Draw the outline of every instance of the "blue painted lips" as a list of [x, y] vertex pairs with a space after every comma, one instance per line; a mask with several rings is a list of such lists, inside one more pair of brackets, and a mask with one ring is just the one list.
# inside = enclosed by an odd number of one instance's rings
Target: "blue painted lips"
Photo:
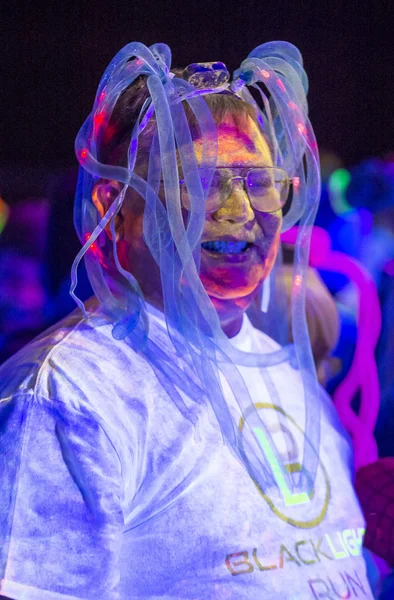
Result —
[[205, 242], [201, 244], [202, 248], [208, 251], [216, 253], [225, 254], [239, 254], [243, 252], [248, 249], [252, 245], [244, 241], [233, 241], [222, 240], [218, 241], [213, 241]]

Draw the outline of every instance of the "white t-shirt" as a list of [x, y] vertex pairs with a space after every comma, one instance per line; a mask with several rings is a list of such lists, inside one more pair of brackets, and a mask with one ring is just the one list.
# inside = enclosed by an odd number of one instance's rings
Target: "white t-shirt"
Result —
[[[0, 373], [0, 593], [25, 600], [120, 599], [266, 600], [271, 599], [372, 598], [361, 551], [364, 522], [351, 482], [351, 450], [330, 400], [322, 391], [322, 434], [318, 472], [313, 493], [308, 502], [290, 492], [284, 484], [262, 493], [224, 442], [209, 402], [191, 400], [180, 388], [176, 388], [187, 409], [172, 399], [171, 384], [125, 343], [112, 340], [111, 326], [93, 312], [94, 327], [77, 312], [41, 336], [2, 366]], [[270, 367], [270, 375], [280, 393], [282, 409], [273, 406], [262, 373], [254, 367], [240, 367], [253, 400], [268, 427], [288, 470], [298, 470], [304, 444], [309, 442], [303, 431], [303, 397], [299, 373], [286, 364]], [[240, 349], [256, 352], [275, 348], [274, 342], [253, 327], [245, 316], [240, 333], [231, 342]], [[168, 355], [172, 350], [161, 314], [150, 308], [151, 339]], [[227, 390], [229, 407], [242, 430], [239, 410], [231, 393]], [[182, 359], [173, 352], [173, 361], [185, 380], [190, 377]]]

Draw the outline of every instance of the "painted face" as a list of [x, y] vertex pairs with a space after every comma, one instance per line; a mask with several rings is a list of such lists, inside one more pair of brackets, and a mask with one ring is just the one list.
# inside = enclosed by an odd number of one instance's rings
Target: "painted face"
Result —
[[[207, 213], [202, 238], [201, 265], [200, 276], [206, 290], [217, 310], [224, 330], [233, 336], [237, 331], [226, 324], [238, 321], [258, 291], [263, 281], [269, 273], [276, 258], [282, 217], [281, 211], [271, 214], [256, 211], [252, 208], [242, 181], [235, 181], [227, 201], [216, 211]], [[142, 228], [143, 212], [143, 202], [131, 197], [130, 202], [126, 200], [123, 211], [123, 238], [118, 247], [122, 264], [132, 272], [137, 279], [148, 301], [160, 306], [161, 288], [159, 270], [143, 240]], [[242, 131], [230, 117], [218, 126], [218, 167], [240, 168], [267, 166], [272, 166], [272, 159], [268, 145], [254, 121], [249, 117], [243, 121]], [[197, 140], [194, 144], [197, 160], [201, 157], [201, 142]], [[227, 251], [231, 242], [240, 242], [231, 246], [231, 252]], [[209, 242], [222, 242], [215, 245]]]
[[[225, 203], [215, 212], [207, 214], [202, 240], [200, 277], [223, 322], [230, 321], [232, 317], [244, 312], [271, 270], [277, 254], [282, 217], [281, 210], [274, 213], [265, 213], [254, 210], [250, 203], [242, 181], [235, 181], [230, 195]], [[272, 159], [268, 145], [254, 121], [249, 117], [240, 131], [231, 118], [218, 125], [218, 167], [249, 167], [272, 166]], [[201, 155], [201, 144], [196, 142], [195, 147], [197, 158]], [[231, 242], [244, 242], [244, 244], [231, 244]], [[239, 252], [233, 253], [234, 249], [239, 248]], [[223, 242], [217, 245], [209, 242]], [[232, 252], [227, 251], [231, 246]]]

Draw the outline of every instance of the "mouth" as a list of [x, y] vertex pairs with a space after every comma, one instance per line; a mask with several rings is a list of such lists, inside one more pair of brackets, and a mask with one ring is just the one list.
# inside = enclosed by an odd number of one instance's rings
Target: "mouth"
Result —
[[239, 255], [245, 254], [249, 250], [255, 245], [246, 241], [228, 240], [214, 240], [212, 241], [208, 241], [201, 244], [202, 249], [214, 254]]

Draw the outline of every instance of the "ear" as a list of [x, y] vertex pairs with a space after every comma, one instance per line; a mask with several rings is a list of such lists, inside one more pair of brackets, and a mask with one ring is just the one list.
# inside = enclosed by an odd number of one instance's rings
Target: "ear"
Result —
[[[99, 180], [94, 186], [92, 192], [92, 200], [100, 216], [101, 220], [109, 209], [114, 201], [118, 196], [123, 187], [118, 181], [109, 181]], [[123, 237], [123, 218], [120, 210], [115, 219], [115, 225], [116, 239], [117, 241]], [[112, 236], [109, 223], [104, 229], [111, 240]]]

